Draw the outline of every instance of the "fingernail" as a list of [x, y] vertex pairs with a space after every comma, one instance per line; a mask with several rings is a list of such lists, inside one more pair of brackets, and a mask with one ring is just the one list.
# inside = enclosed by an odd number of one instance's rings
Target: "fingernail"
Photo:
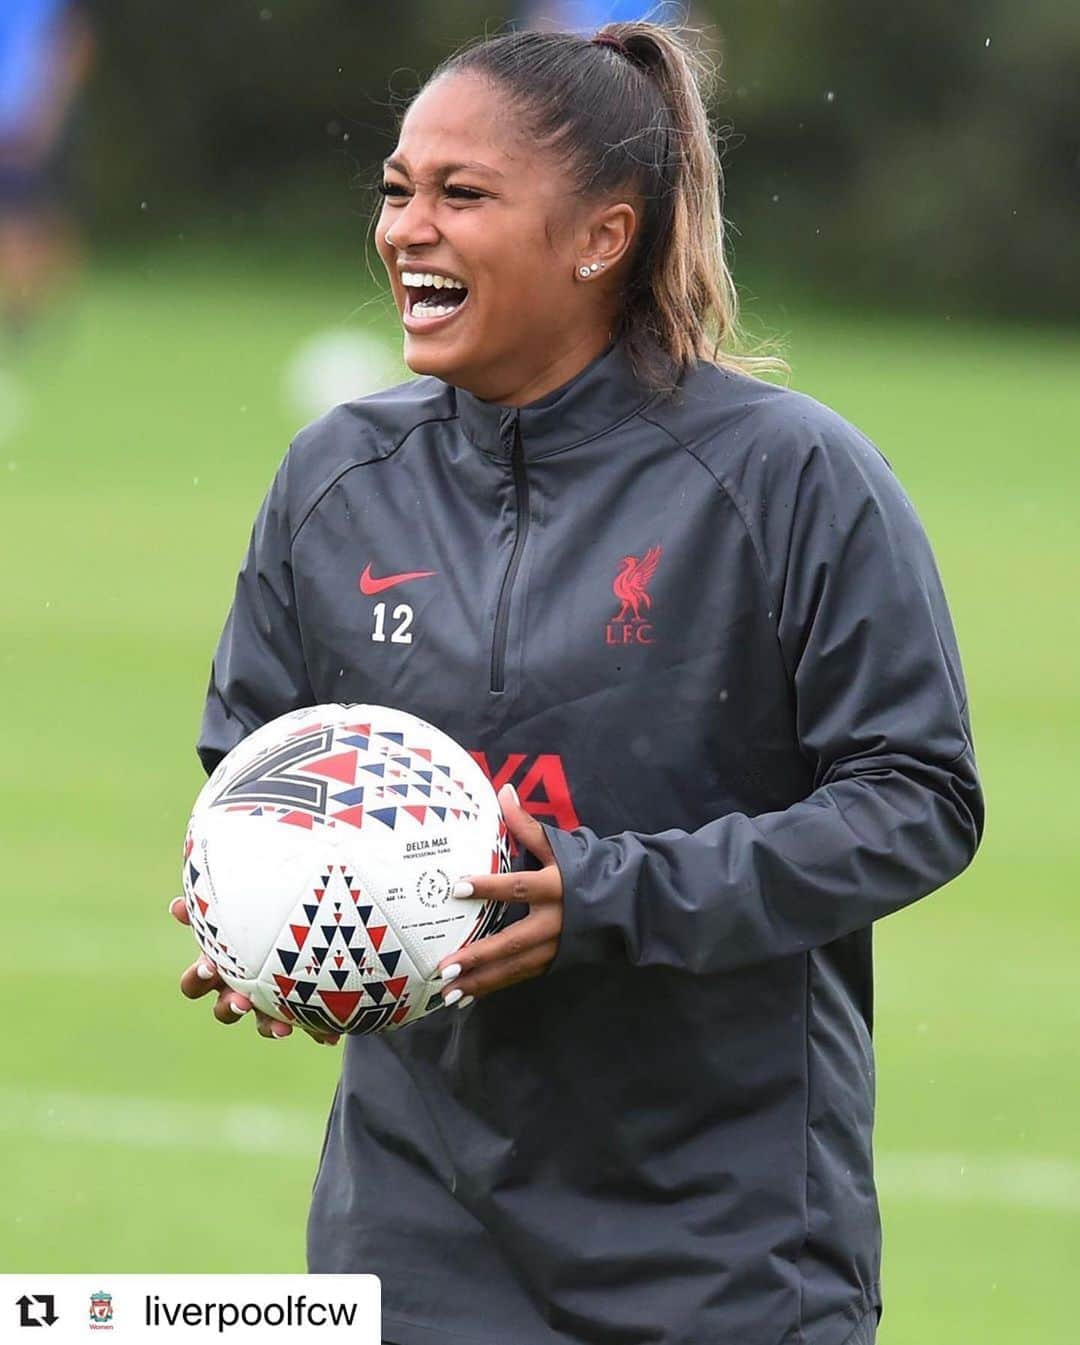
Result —
[[454, 886], [452, 894], [453, 898], [468, 898], [474, 896], [474, 888], [472, 884], [464, 881], [459, 881]]
[[454, 979], [460, 975], [462, 971], [462, 965], [454, 963], [447, 966], [441, 971], [441, 979], [444, 984]]
[[336, 1046], [341, 1038], [338, 1035], [323, 1038], [325, 1044], [329, 1046]]
[[248, 1012], [249, 1006], [242, 1005], [235, 1000], [230, 1000], [230, 1009], [235, 1015], [240, 1016]]
[[509, 790], [516, 806], [520, 807], [520, 801], [516, 789], [512, 783], [508, 783], [506, 786]]
[[177, 901], [183, 899], [179, 896], [173, 898], [169, 901], [167, 909], [169, 914], [172, 915], [174, 905]]
[[463, 998], [461, 989], [454, 989], [447, 993], [444, 998], [444, 1003], [447, 1008]]
[[214, 974], [214, 970], [209, 964], [200, 961], [196, 968], [196, 975], [201, 980], [208, 980], [213, 979]]
[[461, 999], [457, 1006], [459, 1011], [467, 1007], [473, 1003], [476, 998], [472, 995], [468, 995]]
[[271, 1027], [271, 1031], [272, 1035], [278, 1038], [284, 1038], [291, 1034], [292, 1030], [290, 1024], [279, 1022], [274, 1022]]

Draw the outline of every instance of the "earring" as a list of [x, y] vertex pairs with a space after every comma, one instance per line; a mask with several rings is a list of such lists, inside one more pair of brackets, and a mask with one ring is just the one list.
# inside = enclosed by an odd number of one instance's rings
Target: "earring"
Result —
[[594, 262], [588, 265], [583, 265], [579, 268], [578, 273], [581, 278], [587, 279], [605, 267], [606, 263], [600, 262]]

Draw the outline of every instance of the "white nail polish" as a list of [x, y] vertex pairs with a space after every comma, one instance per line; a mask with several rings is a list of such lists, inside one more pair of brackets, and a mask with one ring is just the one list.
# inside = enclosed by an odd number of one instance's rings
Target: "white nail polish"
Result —
[[461, 999], [457, 1006], [459, 1011], [467, 1007], [473, 1003], [476, 998], [470, 994]]
[[510, 791], [511, 795], [516, 806], [520, 807], [520, 800], [515, 787], [512, 783], [508, 783], [507, 787]]
[[204, 962], [198, 962], [196, 969], [196, 974], [199, 979], [204, 981], [213, 979], [214, 971], [210, 965]]
[[231, 1012], [238, 1016], [241, 1016], [247, 1012], [248, 1012], [247, 1008], [238, 1005], [236, 1001], [230, 1001], [230, 1008]]
[[474, 888], [472, 884], [464, 881], [459, 881], [454, 886], [452, 894], [453, 898], [468, 898], [474, 896]]
[[455, 963], [444, 968], [441, 974], [441, 979], [444, 985], [459, 976], [462, 971], [461, 965]]
[[461, 989], [454, 989], [447, 993], [444, 999], [445, 1006], [450, 1007], [463, 997]]

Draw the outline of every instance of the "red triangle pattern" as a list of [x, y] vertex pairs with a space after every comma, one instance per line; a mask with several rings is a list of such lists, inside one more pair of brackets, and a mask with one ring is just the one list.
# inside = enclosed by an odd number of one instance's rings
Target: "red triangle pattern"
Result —
[[364, 810], [362, 805], [357, 805], [333, 814], [334, 819], [355, 827], [360, 828], [362, 824]]
[[344, 1023], [351, 1017], [359, 1002], [362, 991], [339, 991], [321, 990], [321, 997], [326, 1006], [338, 1021]]
[[280, 821], [284, 824], [296, 826], [309, 830], [313, 829], [314, 820], [311, 814], [296, 811], [292, 811], [281, 817]]
[[337, 780], [346, 784], [354, 784], [356, 776], [358, 752], [355, 749], [329, 756], [304, 765], [301, 769], [306, 772]]

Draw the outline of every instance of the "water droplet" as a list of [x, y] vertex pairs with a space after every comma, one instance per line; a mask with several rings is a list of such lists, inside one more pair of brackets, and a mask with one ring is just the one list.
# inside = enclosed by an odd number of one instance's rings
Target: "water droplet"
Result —
[[834, 102], [836, 97], [835, 91], [830, 90], [825, 93], [825, 101], [830, 104]]
[[987, 36], [985, 40], [985, 47], [988, 48], [991, 46], [991, 37]]
[[144, 212], [148, 210], [148, 202], [144, 200], [140, 202], [140, 210]]
[[200, 479], [197, 475], [193, 479], [193, 486], [198, 487]]
[[719, 693], [719, 700], [725, 703], [728, 698], [729, 694], [727, 689], [722, 689]]

